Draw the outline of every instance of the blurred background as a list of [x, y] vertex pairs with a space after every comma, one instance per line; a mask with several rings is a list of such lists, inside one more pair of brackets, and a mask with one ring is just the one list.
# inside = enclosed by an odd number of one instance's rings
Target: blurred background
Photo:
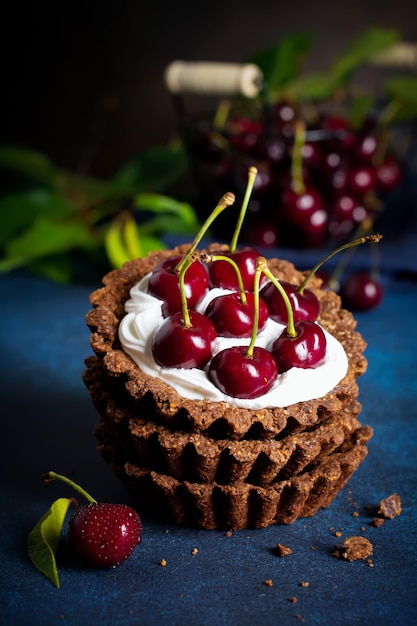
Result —
[[[308, 78], [313, 72], [332, 73], [335, 67], [374, 96], [386, 77], [400, 73], [398, 68], [377, 68], [371, 64], [375, 41], [368, 33], [369, 29], [398, 34], [396, 41], [417, 45], [417, 23], [415, 0], [354, 0], [338, 2], [296, 0], [286, 3], [242, 0], [163, 3], [127, 0], [77, 3], [66, 2], [9, 3], [3, 11], [2, 53], [2, 110], [0, 136], [0, 274], [23, 268], [64, 283], [75, 279], [88, 266], [100, 277], [110, 267], [121, 267], [127, 259], [139, 257], [164, 245], [171, 248], [181, 235], [189, 241], [225, 190], [243, 196], [248, 170], [247, 155], [239, 153], [233, 163], [224, 152], [210, 165], [178, 141], [178, 122], [173, 99], [164, 82], [164, 71], [173, 60], [244, 63], [264, 50], [274, 50], [287, 39], [313, 39], [307, 54], [291, 56], [293, 78], [300, 72]], [[355, 235], [357, 229], [368, 232], [380, 217], [391, 220], [383, 225], [386, 233], [415, 231], [417, 219], [416, 204], [417, 56], [413, 67], [400, 68], [412, 82], [399, 83], [395, 94], [412, 113], [395, 142], [406, 168], [388, 165], [393, 210], [380, 195], [382, 183], [375, 178], [376, 165], [365, 157], [375, 183], [370, 190], [356, 189], [347, 211], [332, 204], [340, 200], [339, 178], [356, 176], [357, 149], [340, 164], [345, 167], [327, 176], [324, 168], [316, 165], [312, 175], [326, 198], [305, 217], [282, 203], [294, 148], [293, 135], [286, 138], [283, 166], [262, 157], [255, 189], [249, 205], [240, 239], [258, 246], [305, 248], [333, 247]], [[211, 121], [219, 100], [196, 96], [185, 100], [187, 114], [205, 112]], [[229, 240], [237, 218], [227, 211], [215, 224], [215, 238]], [[366, 63], [353, 63], [349, 48], [361, 37], [361, 59], [366, 48]], [[366, 124], [355, 139], [356, 144], [368, 139]], [[234, 129], [226, 139], [230, 157], [235, 140]], [[315, 97], [305, 91], [300, 101], [311, 105]], [[275, 54], [272, 65], [283, 68], [282, 56]], [[405, 136], [415, 154], [400, 145]], [[341, 84], [330, 95], [337, 99]], [[266, 77], [269, 92], [274, 81]], [[352, 58], [358, 60], [357, 46]]]
[[279, 2], [238, 0], [202, 2], [142, 2], [132, 0], [75, 3], [65, 1], [58, 3], [11, 3], [3, 10], [2, 143], [11, 142], [45, 152], [59, 166], [103, 177], [111, 175], [124, 163], [138, 153], [169, 138], [175, 128], [175, 117], [171, 100], [163, 81], [163, 70], [173, 59], [196, 60], [244, 61], [258, 50], [275, 44], [289, 34], [306, 31], [313, 32], [315, 42], [307, 61], [307, 69], [326, 67], [334, 57], [342, 53], [360, 32], [371, 26], [398, 28], [404, 41], [417, 42], [416, 3], [412, 0], [352, 0], [348, 2], [306, 1]]

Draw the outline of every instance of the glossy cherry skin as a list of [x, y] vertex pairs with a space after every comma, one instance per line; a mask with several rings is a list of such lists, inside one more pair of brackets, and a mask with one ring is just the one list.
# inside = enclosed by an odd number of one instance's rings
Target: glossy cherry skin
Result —
[[229, 396], [242, 399], [252, 399], [260, 396], [268, 392], [274, 383], [278, 375], [278, 368], [274, 357], [266, 349], [255, 346], [252, 357], [247, 356], [247, 346], [235, 346], [221, 351], [214, 356], [209, 367], [208, 376], [215, 386]]
[[[236, 250], [234, 253], [219, 251], [223, 256], [228, 256], [232, 258], [238, 266], [242, 277], [244, 289], [248, 291], [253, 291], [254, 285], [254, 278], [256, 267], [256, 259], [261, 255], [256, 249], [251, 247], [244, 247]], [[207, 267], [208, 271], [210, 287], [217, 287], [234, 290], [238, 289], [238, 281], [234, 267], [226, 261], [220, 260], [209, 263]], [[214, 250], [212, 254], [217, 254]]]
[[354, 193], [364, 194], [369, 192], [375, 190], [377, 183], [377, 175], [374, 167], [372, 166], [362, 165], [364, 166], [354, 166], [348, 171], [346, 185]]
[[78, 509], [69, 520], [68, 532], [71, 543], [84, 559], [91, 565], [98, 567], [114, 567], [118, 565], [129, 557], [141, 539], [142, 523], [137, 513], [129, 506], [122, 504], [100, 503], [91, 503]]
[[[254, 296], [252, 292], [246, 292], [247, 303], [242, 303], [239, 292], [232, 292], [234, 293], [225, 294], [218, 296], [209, 303], [204, 314], [212, 321], [218, 335], [225, 337], [250, 337], [252, 333], [254, 321]], [[261, 331], [265, 325], [269, 315], [268, 309], [264, 301], [260, 297], [259, 302], [259, 315], [258, 330]]]
[[[294, 317], [294, 321], [303, 320], [315, 321], [319, 315], [320, 309], [320, 304], [315, 294], [310, 290], [304, 289], [303, 294], [299, 293], [297, 286], [285, 281], [279, 281], [288, 296], [292, 305]], [[279, 291], [273, 283], [270, 282], [263, 286], [260, 292], [260, 296], [267, 306], [269, 311], [269, 316], [278, 323], [287, 324], [288, 320], [287, 312], [284, 301]]]
[[278, 364], [278, 368], [280, 373], [287, 371], [293, 367], [305, 369], [316, 368], [324, 362], [326, 354], [326, 338], [322, 329], [314, 322], [307, 320], [295, 321], [296, 338], [288, 336], [286, 328], [282, 333], [273, 343], [271, 351]]
[[211, 321], [205, 316], [195, 311], [189, 311], [191, 327], [186, 327], [183, 320], [183, 313], [179, 312], [167, 318], [155, 332], [152, 341], [152, 353], [156, 363], [164, 367], [179, 368], [204, 368], [211, 358], [216, 337], [216, 331]]
[[386, 156], [382, 162], [376, 166], [376, 172], [378, 189], [383, 192], [389, 192], [396, 188], [400, 182], [402, 176], [402, 172], [400, 164], [394, 157]]
[[312, 187], [306, 186], [305, 190], [298, 194], [294, 189], [289, 188], [283, 192], [281, 199], [282, 206], [285, 213], [286, 218], [292, 223], [302, 227], [307, 225], [310, 217], [315, 211], [323, 209], [323, 201], [319, 192]]
[[[180, 255], [173, 255], [157, 264], [150, 277], [148, 287], [148, 293], [159, 299], [163, 300], [162, 313], [166, 317], [182, 310], [182, 307], [179, 284], [179, 276], [174, 270], [182, 258]], [[208, 276], [204, 266], [198, 259], [190, 265], [185, 274], [184, 284], [188, 307], [193, 310], [208, 291]]]
[[365, 272], [358, 272], [350, 275], [344, 282], [341, 287], [341, 294], [343, 305], [350, 309], [358, 311], [364, 311], [372, 309], [379, 305], [383, 297], [383, 287], [379, 282], [373, 279]]

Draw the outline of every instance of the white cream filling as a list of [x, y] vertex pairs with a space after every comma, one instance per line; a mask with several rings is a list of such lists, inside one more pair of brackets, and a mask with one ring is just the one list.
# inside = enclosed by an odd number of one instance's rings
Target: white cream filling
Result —
[[[238, 399], [224, 394], [208, 379], [206, 370], [162, 367], [156, 364], [153, 358], [151, 348], [153, 334], [164, 320], [161, 310], [162, 301], [147, 293], [149, 274], [131, 289], [130, 298], [125, 305], [126, 314], [119, 325], [119, 337], [123, 348], [146, 374], [156, 377], [175, 388], [181, 396], [194, 400], [224, 401], [233, 406], [255, 410], [272, 407], [284, 407], [300, 402], [320, 398], [333, 389], [346, 374], [348, 367], [348, 360], [343, 347], [330, 333], [323, 329], [326, 337], [327, 345], [325, 361], [318, 367], [314, 369], [293, 368], [279, 376], [269, 392], [255, 399]], [[259, 334], [255, 344], [268, 349], [284, 327], [269, 318], [264, 328]], [[232, 345], [249, 345], [249, 338], [229, 338], [217, 337], [214, 353]], [[231, 291], [217, 288], [210, 290], [198, 306], [198, 311], [203, 314], [209, 302], [215, 297]]]

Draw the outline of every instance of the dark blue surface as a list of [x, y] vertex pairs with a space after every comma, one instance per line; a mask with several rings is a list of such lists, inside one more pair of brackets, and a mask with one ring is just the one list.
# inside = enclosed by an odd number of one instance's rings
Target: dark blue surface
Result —
[[[130, 559], [116, 569], [98, 571], [83, 567], [64, 542], [58, 558], [61, 587], [59, 591], [32, 566], [26, 554], [26, 535], [55, 498], [74, 494], [64, 485], [55, 481], [47, 489], [41, 482], [41, 473], [50, 469], [71, 475], [98, 499], [132, 503], [128, 493], [96, 452], [93, 431], [97, 418], [81, 378], [83, 359], [91, 353], [84, 316], [89, 307], [88, 294], [99, 285], [62, 286], [21, 274], [1, 278], [1, 461], [1, 591], [0, 624], [41, 626], [95, 624], [103, 626], [148, 625], [281, 625], [301, 623], [299, 616], [309, 625], [417, 624], [417, 494], [417, 284], [408, 278], [400, 279], [384, 274], [386, 294], [383, 304], [374, 311], [358, 315], [358, 328], [367, 341], [368, 372], [360, 379], [361, 421], [375, 428], [368, 457], [330, 507], [310, 519], [254, 531], [238, 531], [228, 537], [222, 532], [183, 528], [143, 518], [143, 541]], [[353, 534], [363, 534], [374, 543], [373, 568], [363, 561], [348, 563], [329, 556], [336, 543]], [[374, 513], [366, 507], [395, 492], [402, 496], [403, 514], [376, 529], [370, 525]], [[278, 542], [291, 547], [292, 555], [279, 558], [273, 550]], [[299, 587], [300, 581], [309, 581], [309, 587]], [[270, 588], [264, 584], [266, 579], [274, 581]], [[166, 568], [158, 564], [166, 558]], [[333, 534], [342, 531], [340, 539]]]

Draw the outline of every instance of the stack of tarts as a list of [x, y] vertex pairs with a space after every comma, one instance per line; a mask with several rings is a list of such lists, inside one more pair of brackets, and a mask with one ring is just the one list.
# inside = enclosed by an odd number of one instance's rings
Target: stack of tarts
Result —
[[[307, 288], [317, 301], [317, 316], [313, 323], [322, 328], [326, 338], [325, 356], [317, 362], [304, 367], [277, 366], [277, 374], [265, 393], [228, 395], [227, 388], [220, 389], [210, 371], [214, 356], [225, 347], [218, 335], [211, 343], [212, 355], [207, 362], [194, 367], [192, 363], [184, 367], [155, 361], [155, 336], [171, 314], [162, 298], [151, 293], [152, 277], [170, 260], [188, 258], [190, 246], [184, 245], [171, 250], [161, 250], [128, 262], [120, 269], [111, 271], [103, 279], [104, 286], [90, 295], [92, 307], [86, 318], [94, 355], [87, 358], [83, 378], [100, 417], [96, 432], [99, 452], [136, 497], [141, 510], [177, 523], [209, 529], [257, 528], [280, 523], [291, 523], [329, 505], [367, 455], [366, 445], [372, 434], [372, 428], [360, 425], [357, 378], [366, 371], [365, 342], [355, 329], [356, 321], [350, 312], [342, 308], [340, 298], [334, 291], [321, 289], [321, 280], [312, 275]], [[189, 306], [204, 315], [209, 300], [233, 289], [215, 285], [209, 268], [221, 261], [212, 260], [220, 251], [223, 256], [231, 255], [228, 247], [214, 244], [192, 256], [192, 263], [202, 265], [208, 280], [201, 299]], [[302, 285], [307, 273], [299, 271], [289, 262], [274, 257], [267, 261], [268, 272], [279, 284]], [[264, 328], [258, 327], [255, 340], [269, 350], [273, 340]], [[272, 320], [273, 312], [269, 307], [268, 332], [285, 332], [285, 327]], [[249, 346], [250, 337], [226, 337], [227, 345]], [[263, 275], [260, 285], [260, 298], [271, 280]], [[165, 344], [166, 354], [178, 352], [178, 345]], [[240, 379], [236, 371], [229, 378]], [[204, 266], [203, 259], [212, 261]]]

